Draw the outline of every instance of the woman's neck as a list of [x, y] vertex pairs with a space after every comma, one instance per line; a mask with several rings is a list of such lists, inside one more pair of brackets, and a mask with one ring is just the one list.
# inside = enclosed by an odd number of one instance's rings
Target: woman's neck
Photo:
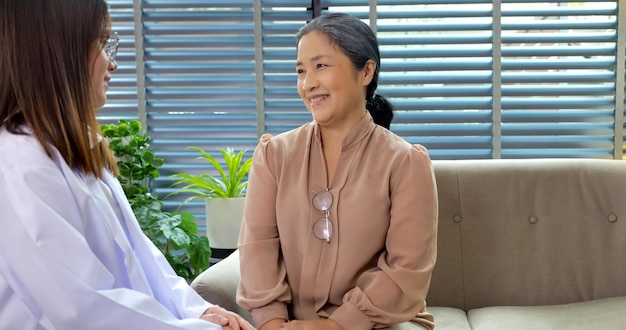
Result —
[[325, 127], [320, 124], [320, 133], [322, 148], [324, 156], [327, 173], [327, 179], [330, 186], [331, 182], [340, 157], [344, 139], [361, 120], [365, 115], [365, 111], [361, 116], [352, 121], [348, 124], [341, 127]]

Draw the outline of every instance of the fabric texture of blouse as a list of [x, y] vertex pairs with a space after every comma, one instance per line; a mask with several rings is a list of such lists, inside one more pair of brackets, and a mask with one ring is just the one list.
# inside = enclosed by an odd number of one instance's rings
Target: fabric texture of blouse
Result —
[[[434, 327], [433, 318], [427, 311], [425, 299], [436, 258], [437, 200], [434, 174], [429, 156], [423, 146], [410, 144], [390, 131], [375, 124], [368, 112], [343, 141], [341, 154], [332, 181], [328, 182], [318, 123], [311, 122], [299, 128], [276, 136], [264, 135], [254, 153], [239, 244], [241, 279], [237, 294], [237, 303], [249, 311], [258, 327], [275, 318], [307, 320], [322, 318], [333, 319], [346, 329], [365, 329], [380, 328], [412, 320], [428, 328]], [[334, 227], [334, 233], [329, 242], [317, 238], [312, 231], [313, 224], [325, 215], [312, 206], [313, 195], [327, 188], [333, 196], [329, 217]]]
[[108, 172], [102, 181], [70, 168], [58, 152], [54, 160], [47, 156], [37, 140], [29, 135], [14, 135], [0, 127], [0, 329], [223, 329], [219, 326], [198, 318], [211, 305], [205, 301], [181, 278], [176, 275], [162, 254], [142, 232], [118, 181]]

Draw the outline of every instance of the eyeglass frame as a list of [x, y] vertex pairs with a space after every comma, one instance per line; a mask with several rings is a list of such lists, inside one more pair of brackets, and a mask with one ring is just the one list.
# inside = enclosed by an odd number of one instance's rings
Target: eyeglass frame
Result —
[[[328, 189], [322, 190], [314, 194], [312, 201], [312, 205], [316, 210], [324, 213], [323, 217], [315, 221], [313, 228], [313, 233], [315, 237], [321, 240], [325, 240], [329, 244], [332, 237], [334, 229], [332, 221], [330, 219], [330, 209], [332, 205], [334, 199], [332, 194]], [[316, 199], [321, 198], [319, 195], [323, 193], [328, 194], [330, 200], [323, 200], [321, 201], [329, 204], [321, 207], [317, 206]], [[319, 234], [315, 230], [319, 228], [324, 232]]]
[[118, 32], [113, 32], [109, 38], [108, 38], [104, 48], [107, 55], [109, 59], [109, 61], [115, 61], [116, 59], [117, 54], [119, 46], [119, 36]]

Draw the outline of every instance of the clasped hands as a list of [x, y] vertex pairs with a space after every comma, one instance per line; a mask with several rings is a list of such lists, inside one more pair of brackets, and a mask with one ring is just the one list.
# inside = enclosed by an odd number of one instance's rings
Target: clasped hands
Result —
[[[222, 326], [226, 330], [257, 330], [252, 325], [239, 315], [233, 312], [227, 310], [217, 305], [214, 305], [206, 310], [200, 317], [201, 319], [215, 323]], [[274, 319], [263, 326], [260, 330], [346, 330], [333, 320], [325, 319], [312, 320], [302, 321], [298, 320], [288, 321], [278, 319]]]
[[239, 315], [233, 312], [227, 310], [217, 305], [212, 305], [214, 306], [208, 308], [199, 318], [222, 326], [224, 330], [257, 330], [252, 325]]

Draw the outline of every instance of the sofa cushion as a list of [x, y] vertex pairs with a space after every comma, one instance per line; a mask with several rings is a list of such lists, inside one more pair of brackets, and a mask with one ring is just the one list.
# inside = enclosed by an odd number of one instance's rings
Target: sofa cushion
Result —
[[470, 310], [467, 315], [472, 329], [485, 330], [495, 330], [499, 329], [514, 330], [526, 330], [531, 329], [535, 330], [574, 329], [592, 329], [596, 330], [607, 329], [623, 329], [626, 325], [626, 297], [615, 297], [568, 304], [545, 306], [503, 307], [487, 307]]
[[463, 310], [455, 308], [449, 307], [432, 307], [428, 306], [427, 311], [433, 315], [435, 320], [435, 328], [438, 330], [471, 330], [467, 317], [467, 315]]

